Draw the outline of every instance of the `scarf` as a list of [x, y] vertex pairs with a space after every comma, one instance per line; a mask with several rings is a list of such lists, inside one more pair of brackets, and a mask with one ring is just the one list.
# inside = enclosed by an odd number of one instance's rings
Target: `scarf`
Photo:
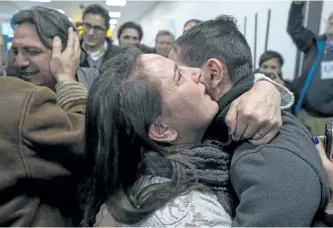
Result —
[[[224, 152], [218, 144], [211, 141], [195, 147], [181, 150], [181, 155], [196, 167], [193, 169], [187, 168], [184, 173], [189, 180], [197, 181], [210, 189], [217, 197], [218, 201], [230, 216], [234, 217], [236, 207], [238, 203], [229, 178], [229, 172], [231, 157], [229, 153]], [[144, 174], [168, 178], [172, 179], [172, 167], [171, 162], [156, 152], [150, 152], [146, 154], [144, 161], [145, 167]]]

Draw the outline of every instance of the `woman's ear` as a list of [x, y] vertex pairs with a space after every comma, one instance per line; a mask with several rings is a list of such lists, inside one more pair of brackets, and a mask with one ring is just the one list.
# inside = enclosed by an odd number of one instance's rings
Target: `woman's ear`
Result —
[[171, 143], [175, 142], [178, 137], [178, 132], [167, 125], [163, 124], [158, 121], [157, 121], [152, 124], [151, 125], [149, 129], [149, 138], [153, 140], [153, 141], [162, 142]]

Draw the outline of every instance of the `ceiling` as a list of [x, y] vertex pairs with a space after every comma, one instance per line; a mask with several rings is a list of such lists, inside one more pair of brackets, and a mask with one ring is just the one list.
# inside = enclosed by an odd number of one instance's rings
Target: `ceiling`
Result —
[[62, 9], [68, 16], [72, 18], [73, 22], [81, 21], [82, 9], [80, 9], [80, 5], [86, 6], [90, 4], [100, 4], [104, 7], [110, 12], [111, 11], [121, 12], [121, 18], [115, 18], [118, 22], [115, 28], [115, 31], [123, 22], [130, 21], [137, 21], [153, 8], [160, 2], [156, 1], [127, 1], [127, 4], [123, 7], [110, 6], [106, 5], [106, 1], [99, 0], [93, 1], [64, 1], [54, 0], [48, 3], [27, 1], [19, 1], [14, 0], [10, 1], [0, 1], [0, 17], [4, 20], [8, 20], [18, 11], [22, 9], [26, 9], [35, 6], [42, 6], [60, 9]]

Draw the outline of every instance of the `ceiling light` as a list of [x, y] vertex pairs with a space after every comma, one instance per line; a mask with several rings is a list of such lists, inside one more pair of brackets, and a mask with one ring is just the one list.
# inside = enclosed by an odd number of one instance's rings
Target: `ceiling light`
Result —
[[31, 0], [29, 1], [36, 2], [51, 2], [51, 0]]
[[126, 0], [106, 0], [106, 4], [110, 6], [125, 6], [126, 4]]
[[121, 13], [119, 12], [109, 12], [109, 16], [112, 18], [119, 17], [121, 16]]
[[111, 24], [115, 24], [113, 25], [117, 24], [118, 21], [116, 19], [112, 19], [108, 22]]
[[110, 27], [112, 30], [117, 26], [115, 24], [111, 24]]

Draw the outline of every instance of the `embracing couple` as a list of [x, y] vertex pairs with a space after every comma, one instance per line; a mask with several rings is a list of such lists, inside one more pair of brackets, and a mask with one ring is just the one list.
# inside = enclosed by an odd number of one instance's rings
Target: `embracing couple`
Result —
[[[253, 71], [251, 50], [245, 38], [238, 29], [233, 17], [222, 16], [215, 19], [203, 22], [191, 29], [176, 40], [168, 59], [158, 55], [144, 54], [134, 48], [127, 49], [112, 59], [103, 67], [101, 76], [95, 80], [89, 93], [86, 110], [85, 138], [87, 151], [88, 183], [88, 193], [83, 225], [88, 226], [226, 226], [308, 226], [320, 224], [329, 198], [329, 193], [321, 160], [309, 133], [291, 114], [280, 110], [280, 100], [286, 93], [279, 93], [265, 81], [255, 82]], [[242, 111], [230, 106], [246, 107], [247, 101], [263, 120], [248, 119], [246, 125], [239, 124]], [[237, 114], [228, 110], [237, 110]]]

